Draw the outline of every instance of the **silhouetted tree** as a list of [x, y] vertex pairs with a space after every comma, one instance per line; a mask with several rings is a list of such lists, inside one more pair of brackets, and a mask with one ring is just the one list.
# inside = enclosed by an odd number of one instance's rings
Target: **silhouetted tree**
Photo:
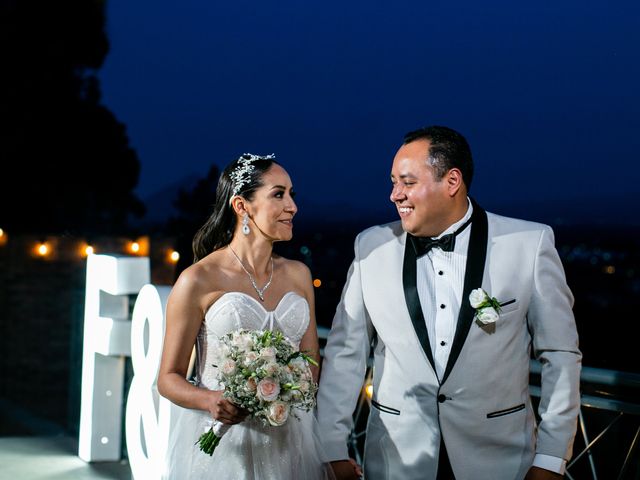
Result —
[[198, 229], [202, 226], [213, 211], [217, 184], [220, 172], [217, 166], [212, 165], [206, 177], [198, 181], [192, 191], [188, 192], [181, 188], [175, 201], [174, 206], [178, 212], [177, 216], [170, 218], [167, 224], [168, 233], [175, 237], [175, 248], [180, 254], [180, 258], [176, 268], [175, 278], [187, 267], [193, 263], [192, 240]]
[[[101, 0], [3, 0], [0, 4], [0, 55], [3, 65], [0, 77], [0, 156], [4, 170], [0, 192], [0, 226], [9, 230], [27, 232], [45, 232], [86, 231], [108, 233], [124, 231], [128, 214], [143, 215], [144, 207], [132, 192], [138, 181], [139, 163], [136, 153], [130, 148], [124, 127], [107, 108], [100, 104], [100, 87], [95, 72], [102, 64], [109, 48], [105, 32], [105, 2]], [[10, 177], [6, 172], [10, 167], [13, 172]]]

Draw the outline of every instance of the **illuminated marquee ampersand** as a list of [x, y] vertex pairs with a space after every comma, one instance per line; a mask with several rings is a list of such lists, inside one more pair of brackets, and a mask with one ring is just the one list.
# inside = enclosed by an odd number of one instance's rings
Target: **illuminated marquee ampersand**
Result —
[[129, 460], [134, 478], [153, 480], [160, 479], [164, 468], [167, 444], [171, 422], [172, 404], [157, 393], [157, 376], [160, 363], [165, 327], [165, 309], [170, 287], [156, 287], [152, 285], [145, 285], [140, 291], [134, 306], [131, 329], [131, 351], [134, 374], [127, 399], [126, 422], [126, 432]]

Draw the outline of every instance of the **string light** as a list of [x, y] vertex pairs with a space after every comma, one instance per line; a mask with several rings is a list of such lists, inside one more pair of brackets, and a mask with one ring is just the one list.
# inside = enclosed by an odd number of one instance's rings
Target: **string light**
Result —
[[180, 253], [175, 250], [171, 250], [169, 253], [169, 260], [174, 263], [178, 262], [178, 261], [180, 258]]
[[43, 257], [48, 255], [50, 253], [50, 249], [48, 245], [44, 242], [37, 244], [36, 250], [37, 254]]
[[317, 288], [318, 288], [322, 285], [322, 281], [321, 280], [316, 278], [316, 279], [313, 280], [313, 286]]
[[130, 241], [127, 245], [126, 250], [131, 254], [135, 255], [144, 256], [149, 254], [149, 236], [141, 236], [134, 240]]

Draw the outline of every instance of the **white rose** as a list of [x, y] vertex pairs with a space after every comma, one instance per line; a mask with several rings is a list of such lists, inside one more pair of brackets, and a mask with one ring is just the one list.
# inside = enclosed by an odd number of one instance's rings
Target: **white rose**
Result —
[[239, 333], [234, 331], [232, 342], [233, 345], [237, 347], [242, 351], [247, 352], [252, 349], [254, 344], [251, 335], [245, 332]]
[[470, 303], [473, 308], [478, 308], [487, 298], [487, 296], [485, 292], [480, 288], [471, 291], [469, 298]]
[[284, 424], [287, 420], [289, 415], [289, 409], [288, 405], [283, 402], [277, 401], [272, 403], [269, 407], [267, 414], [267, 418], [269, 422], [272, 426], [280, 426]]
[[264, 347], [260, 352], [260, 358], [266, 361], [271, 362], [275, 361], [276, 357], [276, 349], [273, 347]]
[[260, 400], [267, 401], [271, 401], [275, 400], [280, 392], [280, 386], [278, 382], [272, 378], [268, 377], [261, 380], [257, 385], [257, 396]]
[[307, 366], [307, 362], [301, 357], [296, 357], [290, 361], [289, 364], [294, 369], [299, 371], [303, 371], [305, 370]]
[[482, 323], [486, 325], [487, 324], [494, 323], [498, 320], [499, 316], [495, 309], [492, 307], [485, 307], [477, 312], [476, 318]]
[[225, 375], [229, 375], [233, 374], [236, 370], [236, 362], [230, 359], [226, 359], [222, 364], [220, 368], [223, 374]]
[[280, 370], [280, 366], [276, 363], [274, 362], [270, 362], [263, 367], [266, 374], [272, 377], [277, 375], [278, 374]]

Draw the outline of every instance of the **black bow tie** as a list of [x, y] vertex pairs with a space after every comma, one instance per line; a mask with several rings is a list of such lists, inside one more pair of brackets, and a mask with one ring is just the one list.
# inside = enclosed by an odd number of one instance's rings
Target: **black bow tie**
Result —
[[436, 239], [428, 237], [419, 237], [409, 236], [411, 242], [416, 253], [416, 257], [418, 258], [428, 253], [433, 248], [440, 248], [442, 251], [449, 252], [453, 251], [455, 246], [455, 238], [460, 233], [472, 222], [470, 217], [462, 226], [452, 233], [444, 235], [441, 237]]

